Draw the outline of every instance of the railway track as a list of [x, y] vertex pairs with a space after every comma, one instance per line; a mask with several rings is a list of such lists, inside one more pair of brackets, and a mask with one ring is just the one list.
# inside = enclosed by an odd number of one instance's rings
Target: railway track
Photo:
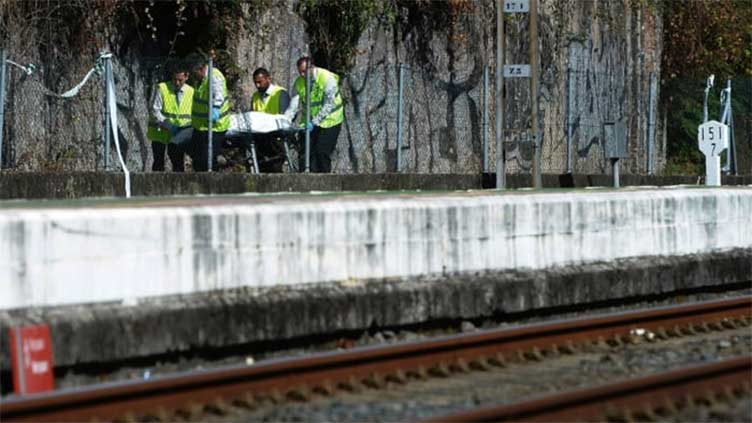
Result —
[[690, 406], [700, 403], [711, 406], [718, 401], [729, 400], [751, 393], [750, 376], [752, 372], [752, 357], [746, 356], [704, 365], [681, 369], [606, 385], [561, 393], [514, 404], [479, 408], [432, 419], [425, 422], [490, 422], [511, 421], [518, 422], [653, 421], [676, 414], [678, 408]]
[[68, 421], [130, 419], [149, 419], [172, 420], [177, 416], [194, 420], [208, 411], [218, 414], [231, 405], [252, 408], [254, 403], [264, 398], [280, 401], [287, 399], [304, 401], [316, 395], [333, 395], [338, 390], [355, 391], [364, 387], [378, 389], [391, 383], [402, 384], [414, 378], [445, 377], [455, 372], [481, 371], [502, 366], [509, 360], [525, 359], [538, 360], [548, 355], [572, 353], [590, 343], [617, 345], [640, 340], [648, 341], [699, 332], [747, 326], [752, 322], [752, 297], [723, 300], [531, 325], [515, 328], [444, 337], [426, 341], [356, 349], [339, 352], [318, 354], [301, 358], [268, 360], [249, 366], [238, 366], [159, 377], [152, 380], [111, 383], [24, 397], [4, 398], [0, 407], [0, 421]]

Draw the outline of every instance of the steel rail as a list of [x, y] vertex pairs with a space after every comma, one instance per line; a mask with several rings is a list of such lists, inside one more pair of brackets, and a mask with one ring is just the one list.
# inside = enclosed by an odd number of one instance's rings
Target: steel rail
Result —
[[655, 330], [689, 330], [695, 325], [708, 323], [733, 327], [735, 320], [748, 324], [752, 311], [752, 295], [728, 300], [721, 300], [580, 318], [436, 338], [430, 340], [315, 354], [304, 357], [267, 360], [249, 366], [241, 365], [161, 376], [145, 381], [127, 381], [88, 386], [20, 397], [4, 397], [0, 406], [0, 421], [79, 421], [93, 419], [113, 419], [128, 415], [148, 415], [159, 411], [179, 409], [202, 402], [210, 402], [220, 399], [229, 403], [236, 399], [276, 393], [284, 396], [309, 393], [314, 389], [328, 393], [340, 386], [370, 380], [375, 383], [386, 380], [402, 383], [411, 373], [420, 377], [432, 369], [466, 371], [468, 366], [483, 368], [484, 363], [524, 352], [555, 349], [559, 346], [568, 348], [602, 338], [617, 339], [628, 338], [634, 329]]
[[690, 367], [610, 384], [560, 393], [512, 404], [479, 408], [426, 420], [428, 422], [488, 422], [492, 421], [537, 422], [571, 422], [602, 421], [611, 418], [621, 421], [635, 421], [627, 417], [627, 413], [638, 414], [651, 414], [653, 410], [671, 408], [675, 404], [686, 403], [698, 395], [706, 397], [711, 394], [721, 394], [730, 390], [740, 392], [749, 390], [750, 378], [752, 371], [752, 356], [744, 356], [708, 364]]

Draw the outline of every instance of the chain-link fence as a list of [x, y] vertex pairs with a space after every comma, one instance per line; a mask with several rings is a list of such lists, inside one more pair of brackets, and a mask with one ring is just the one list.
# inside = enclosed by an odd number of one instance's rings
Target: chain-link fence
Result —
[[[351, 74], [339, 81], [346, 116], [333, 157], [335, 173], [415, 172], [428, 173], [495, 171], [496, 154], [495, 67], [481, 64], [444, 74], [417, 64], [383, 63]], [[607, 126], [617, 124], [625, 129], [627, 156], [621, 167], [631, 173], [697, 173], [702, 160], [696, 145], [696, 128], [701, 122], [705, 81], [675, 79], [661, 87], [657, 74], [639, 71], [597, 72], [571, 61], [563, 72], [542, 70], [539, 81], [538, 133], [544, 173], [609, 173]], [[115, 170], [118, 166], [114, 133], [106, 136], [107, 107], [100, 59], [93, 57], [89, 69], [71, 69], [71, 76], [50, 75], [38, 66], [28, 66], [5, 50], [2, 164], [4, 169], [52, 171], [77, 170]], [[135, 171], [150, 171], [154, 162], [153, 151], [147, 132], [157, 82], [170, 80], [168, 69], [175, 58], [155, 58], [141, 61], [138, 70], [113, 57], [113, 79], [117, 110], [118, 137], [126, 165]], [[733, 149], [722, 158], [726, 172], [749, 173], [750, 167], [752, 79], [718, 81], [708, 97], [709, 119], [724, 120], [733, 127]], [[503, 133], [508, 173], [530, 173], [534, 152], [531, 133], [529, 80], [525, 78], [504, 79], [505, 107]], [[276, 148], [255, 144], [256, 163], [246, 143], [226, 142], [214, 170], [256, 171], [267, 160], [283, 160], [282, 172], [304, 171], [302, 156], [305, 150], [301, 132], [290, 131]], [[254, 88], [249, 77], [255, 66], [249, 66], [244, 76], [227, 77], [229, 112], [235, 116], [250, 111]], [[272, 78], [294, 96], [295, 58], [290, 57], [286, 71], [277, 76], [272, 68]], [[730, 111], [723, 117], [727, 101], [719, 96], [731, 84]], [[86, 82], [62, 95], [56, 92], [76, 85], [87, 76]], [[200, 81], [189, 80], [197, 89]]]

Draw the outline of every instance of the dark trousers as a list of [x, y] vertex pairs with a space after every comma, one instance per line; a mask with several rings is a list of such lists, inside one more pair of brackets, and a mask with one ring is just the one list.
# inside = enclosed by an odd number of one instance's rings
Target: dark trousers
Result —
[[[194, 129], [188, 149], [188, 153], [191, 158], [194, 171], [199, 172], [203, 172], [208, 171], [208, 131], [202, 131]], [[217, 171], [217, 156], [219, 155], [225, 136], [225, 132], [212, 132], [212, 169]]]
[[[315, 125], [310, 137], [310, 171], [314, 173], [331, 173], [331, 156], [335, 149], [337, 141], [342, 125], [340, 124], [330, 128], [322, 128]], [[305, 171], [305, 145], [303, 141], [300, 157], [300, 167], [301, 171]]]
[[183, 148], [175, 144], [166, 144], [159, 142], [152, 142], [153, 163], [151, 171], [160, 172], [165, 170], [165, 151], [166, 149], [172, 166], [172, 170], [175, 172], [184, 172]]
[[[260, 173], [281, 173], [283, 169], [283, 165], [286, 160], [283, 139], [285, 135], [278, 131], [268, 133], [264, 133], [252, 134], [253, 140], [257, 154]], [[250, 140], [247, 141], [250, 145]]]

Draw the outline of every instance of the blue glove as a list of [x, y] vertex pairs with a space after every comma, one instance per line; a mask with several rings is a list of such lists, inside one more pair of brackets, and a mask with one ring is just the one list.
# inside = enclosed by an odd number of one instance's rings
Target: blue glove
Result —
[[308, 122], [305, 127], [305, 130], [309, 132], [313, 130], [314, 126], [315, 125], [311, 122]]
[[220, 113], [218, 108], [212, 108], [211, 119], [212, 117], [212, 122], [216, 122], [219, 118], [220, 117]]
[[172, 136], [174, 136], [179, 132], [180, 128], [170, 123], [169, 130]]

